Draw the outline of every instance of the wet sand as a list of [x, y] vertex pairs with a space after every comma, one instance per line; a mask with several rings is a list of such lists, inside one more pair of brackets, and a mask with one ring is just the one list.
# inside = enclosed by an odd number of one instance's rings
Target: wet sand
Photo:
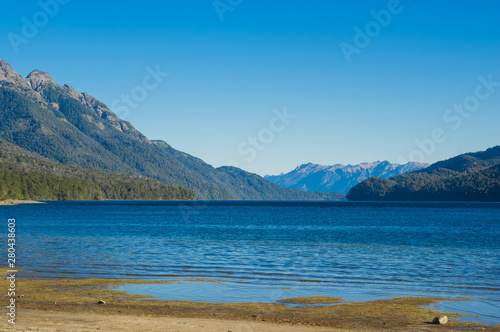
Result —
[[[363, 302], [347, 302], [338, 298], [330, 298], [331, 304], [316, 306], [301, 305], [295, 306], [272, 303], [211, 303], [180, 301], [163, 301], [140, 295], [131, 295], [125, 292], [113, 290], [109, 288], [125, 284], [146, 284], [155, 282], [133, 280], [89, 279], [78, 280], [70, 279], [53, 279], [49, 280], [16, 280], [16, 293], [17, 323], [13, 330], [66, 331], [86, 331], [90, 330], [109, 331], [220, 331], [224, 332], [285, 331], [297, 332], [318, 331], [452, 331], [475, 328], [487, 331], [500, 331], [500, 327], [491, 327], [473, 323], [461, 323], [458, 318], [463, 315], [438, 312], [421, 306], [444, 300], [433, 298], [402, 298]], [[450, 323], [444, 326], [430, 324], [435, 317], [445, 313], [450, 319]], [[303, 303], [310, 304], [325, 298], [304, 298]], [[5, 321], [0, 323], [0, 330], [8, 329], [6, 316]], [[6, 289], [8, 281], [2, 277], [0, 287]], [[7, 295], [2, 295], [2, 303], [8, 303]], [[293, 298], [294, 303], [301, 302], [300, 298]]]

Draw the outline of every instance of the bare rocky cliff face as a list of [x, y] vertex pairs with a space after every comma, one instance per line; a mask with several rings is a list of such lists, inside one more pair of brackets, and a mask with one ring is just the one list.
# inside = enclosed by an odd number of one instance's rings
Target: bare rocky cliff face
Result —
[[16, 85], [22, 86], [24, 87], [31, 88], [31, 85], [29, 81], [14, 71], [10, 64], [5, 61], [0, 59], [0, 81], [4, 81], [12, 83]]
[[38, 92], [42, 90], [43, 90], [43, 88], [49, 84], [52, 84], [57, 85], [50, 75], [47, 73], [43, 72], [39, 70], [34, 70], [27, 76], [26, 80], [29, 82], [32, 89]]
[[28, 97], [37, 101], [44, 107], [50, 106], [56, 109], [60, 109], [58, 103], [54, 101], [48, 100], [44, 91], [53, 87], [59, 88], [69, 96], [94, 111], [96, 115], [100, 120], [96, 121], [87, 117], [87, 120], [94, 123], [99, 129], [104, 130], [106, 123], [118, 131], [132, 133], [136, 138], [146, 142], [151, 143], [146, 137], [137, 131], [133, 125], [128, 122], [122, 120], [117, 116], [105, 105], [92, 96], [86, 93], [80, 93], [70, 86], [66, 84], [62, 86], [58, 85], [53, 79], [50, 74], [39, 70], [34, 70], [25, 78], [13, 70], [9, 63], [0, 59], [0, 86], [2, 81], [13, 84], [12, 89], [16, 90]]

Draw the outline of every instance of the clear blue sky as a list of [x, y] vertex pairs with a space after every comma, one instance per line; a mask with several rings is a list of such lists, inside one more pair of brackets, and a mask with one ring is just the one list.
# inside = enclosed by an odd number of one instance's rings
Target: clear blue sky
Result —
[[[0, 17], [0, 57], [9, 62], [24, 77], [35, 68], [49, 72], [59, 84], [68, 83], [81, 92], [87, 92], [110, 106], [123, 107], [121, 95], [135, 93], [137, 106], [122, 116], [151, 139], [160, 139], [215, 166], [235, 163], [243, 169], [263, 175], [286, 172], [303, 163], [344, 164], [381, 160], [399, 162], [412, 156], [430, 163], [465, 152], [481, 150], [500, 143], [500, 86], [479, 87], [480, 99], [475, 96], [480, 76], [500, 83], [500, 1], [467, 2], [419, 0], [383, 1], [304, 1], [220, 0], [216, 9], [212, 0], [194, 1], [93, 1], [63, 0], [59, 8], [42, 9], [38, 1], [3, 2]], [[147, 80], [149, 91], [144, 99], [140, 94], [148, 67], [158, 67], [169, 74], [160, 84]], [[296, 117], [285, 124], [273, 120], [275, 109], [281, 111], [285, 108]], [[454, 104], [462, 104], [466, 100], [473, 111], [447, 112]], [[356, 27], [368, 34], [369, 44], [360, 36], [355, 43]], [[383, 14], [378, 24], [371, 12], [389, 11], [390, 19]], [[349, 63], [340, 46], [354, 50]], [[36, 34], [27, 27], [26, 21], [39, 26]], [[443, 129], [429, 144], [434, 128]], [[417, 146], [416, 140], [428, 143], [422, 147]]]

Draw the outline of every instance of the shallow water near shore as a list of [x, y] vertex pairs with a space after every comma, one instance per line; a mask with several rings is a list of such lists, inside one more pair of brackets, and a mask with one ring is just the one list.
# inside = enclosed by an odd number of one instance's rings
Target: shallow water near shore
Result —
[[480, 322], [500, 325], [500, 284], [498, 276], [500, 268], [500, 203], [392, 203], [220, 202], [51, 202], [42, 205], [5, 206], [0, 209], [3, 218], [16, 218], [18, 241], [18, 267], [30, 271], [23, 277], [83, 277], [164, 280], [200, 278], [223, 282], [184, 282], [165, 285], [138, 285], [120, 286], [133, 293], [146, 294], [163, 299], [187, 300], [213, 302], [274, 302], [280, 298], [315, 295], [341, 297], [353, 302], [404, 296], [471, 297], [473, 301], [442, 303], [437, 309], [481, 315]]
[[[322, 294], [320, 296], [339, 297], [349, 302], [362, 302], [393, 298], [395, 295], [386, 295], [376, 290], [335, 287], [325, 287], [321, 284], [305, 284], [299, 285], [295, 288], [289, 287], [280, 288], [262, 284], [225, 282], [219, 283], [203, 281], [180, 281], [167, 284], [134, 284], [111, 287], [115, 290], [126, 291], [133, 295], [148, 295], [154, 298], [168, 301], [177, 300], [199, 301], [213, 303], [253, 303], [257, 302], [270, 303], [276, 303], [285, 298], [314, 296], [312, 294]], [[468, 321], [497, 326], [500, 322], [499, 311], [499, 301], [491, 299], [467, 299], [457, 298], [457, 301], [445, 301], [428, 306], [440, 311], [467, 314], [471, 316], [462, 317], [461, 321]], [[407, 293], [403, 291], [398, 296], [416, 297], [430, 295], [421, 293]], [[316, 305], [326, 305], [321, 303]]]

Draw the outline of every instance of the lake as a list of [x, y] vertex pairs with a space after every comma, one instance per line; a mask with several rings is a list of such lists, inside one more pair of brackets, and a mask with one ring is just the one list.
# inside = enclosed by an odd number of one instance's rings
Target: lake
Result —
[[[17, 267], [22, 269], [21, 278], [71, 277], [128, 278], [155, 280], [178, 280], [182, 282], [169, 285], [133, 285], [119, 287], [130, 292], [152, 295], [164, 299], [216, 302], [273, 302], [284, 297], [323, 295], [361, 301], [406, 296], [472, 297], [475, 301], [442, 303], [440, 309], [482, 315], [479, 321], [500, 325], [500, 203], [389, 203], [309, 202], [216, 202], [122, 201], [117, 202], [50, 202], [46, 204], [9, 206], [1, 207], [0, 211], [5, 225], [8, 218], [17, 218]], [[221, 283], [193, 281], [189, 279], [213, 280]]]

